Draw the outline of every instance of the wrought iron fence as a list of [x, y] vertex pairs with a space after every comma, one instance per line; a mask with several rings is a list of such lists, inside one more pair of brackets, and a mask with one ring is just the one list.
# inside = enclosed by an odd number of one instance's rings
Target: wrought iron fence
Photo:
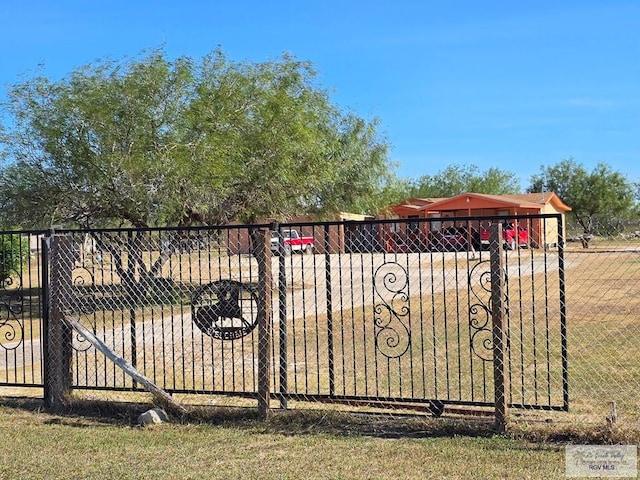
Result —
[[[495, 402], [489, 276], [488, 238], [478, 232], [477, 219], [460, 218], [447, 225], [436, 225], [431, 221], [304, 224], [272, 226], [267, 254], [273, 289], [271, 333], [272, 390], [284, 404], [290, 399], [375, 404], [423, 404], [436, 411], [447, 405], [491, 406]], [[261, 346], [257, 338], [259, 295], [266, 286], [258, 281], [260, 270], [252, 237], [261, 226], [222, 229], [68, 232], [65, 250], [53, 250], [67, 268], [55, 267], [66, 279], [52, 279], [59, 297], [67, 299], [61, 310], [80, 321], [154, 383], [171, 392], [254, 395], [258, 387], [258, 361]], [[505, 275], [518, 281], [509, 283], [505, 301], [509, 314], [510, 403], [533, 408], [566, 409], [565, 345], [563, 338], [560, 255], [545, 250], [516, 248], [542, 242], [550, 232], [539, 225], [542, 219], [528, 217], [513, 237], [506, 222], [497, 255], [504, 256]], [[104, 357], [81, 335], [73, 338], [71, 383], [74, 388], [135, 389], [137, 383]]]
[[45, 232], [0, 232], [0, 386], [12, 386], [43, 387], [42, 345], [41, 341], [44, 306], [43, 282], [42, 241]]
[[[614, 403], [617, 419], [637, 425], [640, 407], [638, 354], [640, 350], [639, 313], [640, 240], [630, 235], [622, 239], [594, 238], [586, 250], [580, 242], [566, 242], [561, 217], [552, 215], [518, 217], [457, 218], [285, 224], [177, 229], [67, 231], [51, 237], [51, 309], [83, 325], [101, 342], [153, 384], [173, 394], [190, 393], [256, 398], [264, 391], [264, 363], [269, 365], [267, 381], [270, 396], [285, 407], [296, 401], [322, 401], [360, 407], [426, 409], [437, 415], [470, 408], [493, 411], [499, 389], [505, 392], [505, 406], [538, 417], [599, 422], [610, 416]], [[48, 339], [48, 350], [59, 354], [54, 363], [68, 372], [70, 389], [141, 390], [143, 385], [68, 326]], [[9, 384], [40, 384], [43, 380], [22, 381], [20, 359], [4, 346], [0, 351], [13, 360], [0, 369]], [[39, 335], [21, 344], [27, 358], [38, 349]], [[499, 236], [489, 237], [489, 223], [501, 225]], [[503, 311], [500, 331], [494, 329], [496, 310]], [[270, 319], [266, 338], [259, 327], [263, 318]], [[495, 350], [502, 337], [505, 348]], [[69, 341], [71, 349], [55, 343]], [[26, 326], [26, 318], [13, 323]]]

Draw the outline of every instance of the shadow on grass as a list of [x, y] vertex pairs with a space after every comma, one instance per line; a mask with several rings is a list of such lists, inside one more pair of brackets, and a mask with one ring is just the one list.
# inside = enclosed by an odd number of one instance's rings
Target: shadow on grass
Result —
[[[640, 444], [640, 432], [636, 429], [626, 429], [622, 426], [571, 424], [536, 424], [516, 421], [509, 424], [507, 433], [501, 434], [497, 433], [491, 418], [474, 418], [461, 416], [436, 418], [420, 415], [395, 415], [391, 413], [361, 413], [307, 409], [282, 410], [274, 409], [266, 421], [260, 420], [254, 407], [191, 406], [187, 413], [179, 417], [173, 416], [170, 423], [186, 425], [210, 425], [222, 428], [242, 429], [260, 434], [280, 434], [288, 436], [305, 435], [358, 436], [389, 439], [466, 437], [473, 438], [500, 437], [553, 448], [568, 444]], [[136, 426], [139, 415], [153, 407], [147, 403], [89, 400], [74, 401], [66, 409], [48, 413], [41, 399], [18, 397], [0, 397], [0, 407], [41, 415], [43, 424], [58, 424], [81, 428], [93, 428], [103, 426]]]
[[[384, 438], [414, 438], [459, 436], [486, 437], [496, 434], [490, 421], [473, 419], [469, 420], [386, 414], [358, 413], [306, 409], [284, 410], [274, 409], [266, 421], [260, 421], [255, 407], [196, 406], [189, 408], [187, 413], [179, 417], [172, 417], [172, 424], [205, 424], [228, 428], [253, 430], [258, 433], [279, 433], [285, 435], [324, 434], [342, 436], [368, 436]], [[0, 397], [0, 407], [9, 408], [42, 415], [46, 424], [61, 424], [80, 427], [121, 425], [126, 426], [136, 426], [138, 416], [153, 407], [147, 403], [88, 400], [72, 401], [68, 407], [54, 412], [46, 410], [44, 403], [41, 399], [18, 397]]]

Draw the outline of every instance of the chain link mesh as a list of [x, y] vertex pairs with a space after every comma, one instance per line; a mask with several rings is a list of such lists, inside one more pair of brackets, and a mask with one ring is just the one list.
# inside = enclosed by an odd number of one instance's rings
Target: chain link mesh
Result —
[[[500, 218], [501, 231], [491, 238], [489, 223], [498, 223], [497, 218], [288, 224], [222, 228], [67, 232], [51, 251], [50, 293], [60, 297], [63, 317], [77, 320], [127, 364], [161, 389], [220, 404], [249, 405], [268, 389], [272, 406], [291, 407], [334, 404], [339, 408], [427, 411], [435, 415], [477, 412], [493, 415], [499, 393], [504, 393], [511, 417], [595, 424], [620, 422], [640, 430], [639, 298], [640, 240], [639, 236], [594, 237], [585, 249], [582, 241], [563, 241], [562, 222], [555, 216]], [[143, 386], [76, 331], [70, 332], [68, 338], [71, 389], [109, 392], [143, 390]], [[25, 383], [13, 373], [23, 367], [3, 337], [0, 348], [5, 359], [0, 371], [13, 384]], [[20, 340], [21, 350], [37, 349], [35, 338]], [[497, 304], [501, 305], [501, 330], [495, 331]], [[504, 349], [495, 351], [498, 338], [504, 338]], [[63, 352], [64, 345], [52, 345], [48, 348]]]
[[590, 240], [588, 248], [584, 248], [580, 237], [571, 239], [566, 248], [566, 266], [569, 360], [569, 378], [571, 405], [570, 416], [574, 421], [611, 425], [617, 423], [640, 432], [640, 397], [638, 393], [640, 384], [640, 255], [640, 237], [632, 234], [607, 237], [597, 236]]

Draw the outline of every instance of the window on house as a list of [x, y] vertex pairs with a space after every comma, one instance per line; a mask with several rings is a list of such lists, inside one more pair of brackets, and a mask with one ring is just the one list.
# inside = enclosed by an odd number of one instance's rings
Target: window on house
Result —
[[419, 219], [418, 221], [419, 217], [418, 215], [410, 215], [412, 216], [408, 216], [408, 220], [407, 227], [408, 231], [412, 233], [416, 233], [419, 232], [420, 226]]
[[[390, 224], [389, 225], [389, 231], [392, 233], [397, 233], [400, 231], [400, 227], [399, 223], [395, 222]], [[394, 216], [390, 218], [397, 219], [400, 217], [396, 216]]]
[[[440, 231], [442, 226], [442, 222], [439, 220], [434, 220], [430, 222], [430, 231], [433, 232]], [[433, 219], [440, 218], [440, 214], [430, 214], [429, 217]]]

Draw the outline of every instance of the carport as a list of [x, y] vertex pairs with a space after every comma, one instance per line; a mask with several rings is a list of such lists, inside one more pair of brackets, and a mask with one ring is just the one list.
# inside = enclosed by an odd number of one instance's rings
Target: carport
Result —
[[[509, 218], [517, 215], [562, 214], [564, 232], [564, 214], [571, 209], [553, 192], [506, 195], [493, 195], [474, 193], [465, 193], [448, 198], [412, 198], [391, 208], [391, 218], [410, 220], [399, 228], [394, 228], [392, 223], [384, 234], [385, 247], [389, 252], [407, 249], [424, 250], [439, 242], [445, 230], [454, 227], [466, 227], [470, 233], [488, 227], [491, 221], [486, 217], [498, 217]], [[528, 229], [532, 245], [547, 248], [554, 247], [558, 245], [557, 226], [546, 223], [544, 227], [539, 220], [534, 219], [515, 226]], [[465, 221], [463, 225], [458, 218], [478, 217], [477, 221]], [[419, 219], [431, 219], [431, 222], [420, 222]]]

